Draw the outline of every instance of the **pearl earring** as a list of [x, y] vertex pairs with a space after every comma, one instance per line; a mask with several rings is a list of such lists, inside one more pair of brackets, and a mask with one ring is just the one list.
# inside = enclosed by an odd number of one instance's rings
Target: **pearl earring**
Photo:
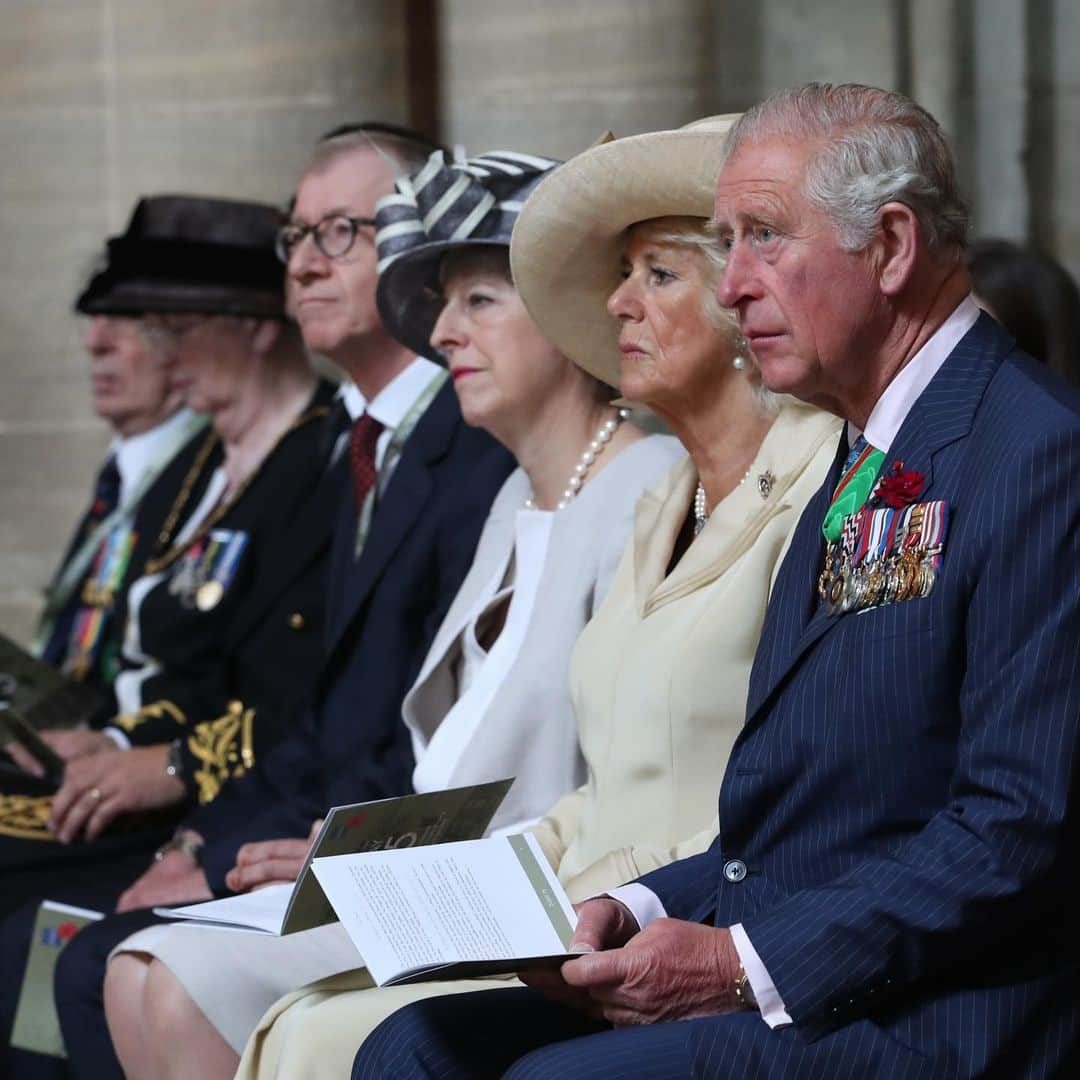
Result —
[[747, 367], [748, 361], [743, 355], [737, 353], [732, 360], [732, 366], [737, 371], [742, 371]]

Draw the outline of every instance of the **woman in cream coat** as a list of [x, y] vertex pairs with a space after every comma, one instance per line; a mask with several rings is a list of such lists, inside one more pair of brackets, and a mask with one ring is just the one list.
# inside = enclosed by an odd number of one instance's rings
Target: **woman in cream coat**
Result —
[[[663, 864], [705, 849], [716, 831], [716, 766], [726, 759], [742, 724], [750, 669], [773, 581], [802, 509], [820, 484], [836, 452], [841, 422], [800, 403], [765, 394], [740, 335], [717, 305], [714, 293], [722, 259], [706, 229], [724, 134], [734, 118], [723, 116], [674, 131], [632, 137], [592, 148], [546, 179], [529, 198], [515, 230], [512, 251], [515, 280], [530, 312], [549, 338], [579, 365], [657, 411], [677, 434], [691, 456], [638, 503], [632, 539], [603, 605], [579, 640], [571, 666], [572, 691], [588, 773], [586, 783], [557, 803], [533, 830], [574, 901], [615, 886]], [[242, 1056], [239, 1077], [344, 1076], [353, 1050], [382, 1017], [418, 997], [507, 985], [499, 979], [374, 989], [362, 970], [308, 987], [273, 1006]]]

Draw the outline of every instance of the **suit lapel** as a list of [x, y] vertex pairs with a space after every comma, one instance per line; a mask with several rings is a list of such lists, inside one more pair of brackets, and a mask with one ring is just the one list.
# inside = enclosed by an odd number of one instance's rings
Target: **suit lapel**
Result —
[[[767, 702], [775, 689], [810, 648], [852, 613], [830, 616], [817, 596], [817, 578], [822, 565], [823, 549], [820, 527], [844, 458], [839, 454], [828, 479], [804, 513], [776, 583], [751, 676], [746, 716], [749, 723]], [[883, 473], [899, 460], [905, 469], [921, 472], [926, 480], [919, 501], [934, 499], [934, 456], [946, 446], [967, 435], [989, 379], [996, 370], [1009, 342], [989, 317], [984, 314], [960, 342], [911, 409], [883, 462]]]
[[788, 553], [777, 575], [751, 672], [748, 691], [747, 719], [751, 718], [779, 679], [787, 658], [793, 655], [799, 639], [811, 618], [817, 599], [817, 577], [820, 567], [823, 544], [820, 528], [848, 452], [848, 440], [842, 435], [833, 464], [822, 486], [807, 505], [796, 527]]
[[[343, 628], [341, 624], [344, 601], [342, 583], [348, 582], [355, 572], [355, 560], [354, 555], [358, 516], [352, 482], [346, 482], [343, 486], [332, 543], [329, 582], [329, 588], [324, 635], [324, 645], [328, 654], [331, 641], [336, 641]], [[342, 454], [345, 470], [349, 469], [347, 455]]]
[[448, 382], [437, 394], [406, 443], [396, 467], [376, 506], [369, 534], [359, 559], [354, 558], [352, 552], [355, 541], [356, 519], [354, 499], [348, 500], [353, 510], [351, 521], [340, 521], [335, 544], [334, 570], [341, 573], [331, 583], [332, 591], [337, 581], [344, 581], [344, 588], [329, 625], [327, 653], [331, 654], [418, 517], [425, 509], [433, 490], [431, 465], [446, 454], [459, 422], [459, 415], [452, 387]]

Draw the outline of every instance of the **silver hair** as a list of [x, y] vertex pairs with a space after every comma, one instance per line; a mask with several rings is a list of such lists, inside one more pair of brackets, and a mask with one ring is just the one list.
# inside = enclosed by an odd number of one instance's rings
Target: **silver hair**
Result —
[[743, 114], [728, 134], [722, 157], [725, 164], [744, 142], [757, 142], [776, 137], [821, 144], [811, 153], [804, 180], [804, 192], [809, 202], [831, 217], [842, 246], [849, 251], [863, 250], [878, 231], [878, 210], [888, 202], [900, 202], [914, 212], [930, 249], [962, 251], [966, 247], [971, 214], [959, 191], [952, 154], [939, 123], [925, 110], [903, 95], [857, 84], [811, 83], [799, 88], [775, 93]]
[[779, 397], [767, 388], [762, 381], [757, 363], [732, 313], [720, 304], [717, 295], [719, 281], [726, 264], [726, 258], [707, 219], [688, 216], [646, 220], [637, 223], [631, 228], [645, 231], [651, 242], [685, 248], [697, 253], [705, 265], [707, 287], [703, 296], [701, 310], [710, 323], [719, 331], [727, 335], [735, 352], [741, 354], [748, 363], [744, 371], [751, 384], [759, 408], [767, 416], [775, 415], [779, 407]]
[[389, 133], [375, 131], [369, 132], [358, 128], [324, 138], [313, 148], [301, 172], [301, 177], [319, 171], [344, 156], [359, 151], [373, 151], [386, 163], [395, 177], [405, 176], [416, 172], [426, 164], [432, 148], [412, 140]]

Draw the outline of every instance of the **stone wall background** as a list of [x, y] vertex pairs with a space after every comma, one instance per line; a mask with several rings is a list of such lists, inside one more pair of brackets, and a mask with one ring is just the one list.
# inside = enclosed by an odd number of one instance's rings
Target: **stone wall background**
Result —
[[400, 121], [406, 120], [405, 5], [372, 0], [39, 0], [0, 0], [0, 408], [0, 629], [26, 641], [30, 637], [42, 591], [86, 502], [109, 435], [89, 408], [80, 324], [70, 307], [107, 235], [122, 231], [138, 195], [171, 191], [249, 197], [280, 203], [288, 196], [298, 162], [318, 134], [362, 111]]
[[609, 127], [618, 135], [678, 125], [698, 116], [742, 108], [771, 90], [811, 79], [869, 82], [910, 93], [939, 117], [952, 135], [980, 232], [1038, 242], [1080, 275], [1080, 6], [1068, 0], [730, 0], [303, 0], [0, 0], [0, 443], [0, 628], [27, 640], [43, 588], [86, 498], [109, 436], [88, 408], [79, 324], [69, 307], [105, 236], [122, 229], [137, 195], [171, 190], [283, 201], [307, 149], [320, 132], [347, 119], [374, 117], [421, 124], [474, 153], [503, 146], [569, 157]]

